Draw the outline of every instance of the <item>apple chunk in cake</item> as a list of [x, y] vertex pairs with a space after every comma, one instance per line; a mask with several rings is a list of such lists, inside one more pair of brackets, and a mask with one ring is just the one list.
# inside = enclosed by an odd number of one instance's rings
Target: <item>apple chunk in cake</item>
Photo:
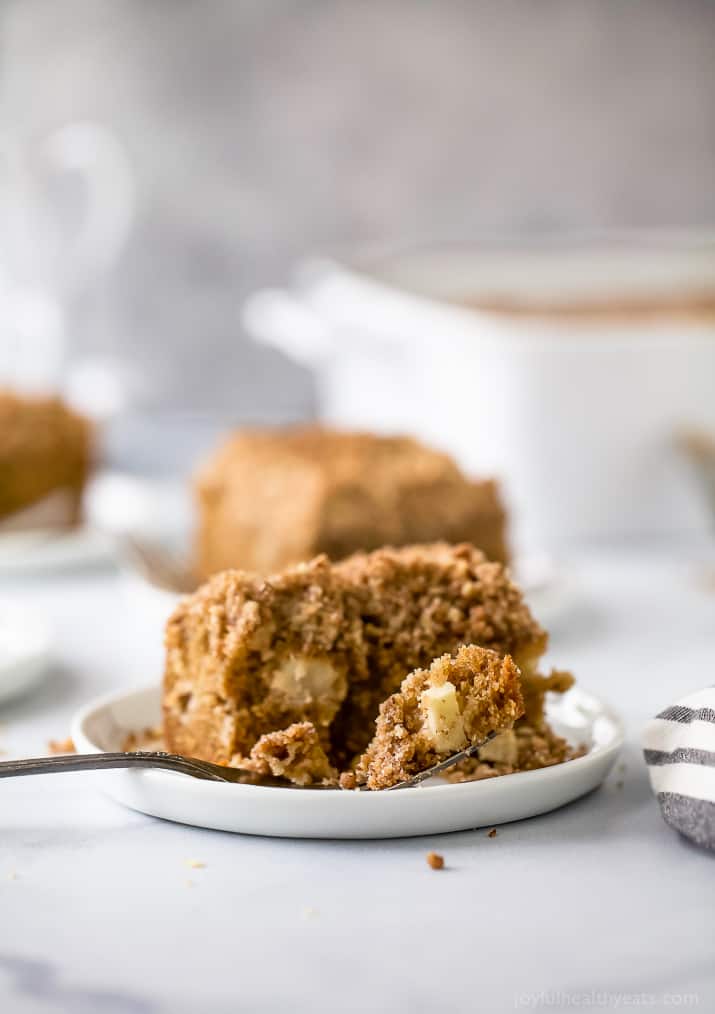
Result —
[[354, 772], [343, 776], [342, 785], [365, 784], [371, 789], [388, 788], [421, 772], [449, 756], [485, 740], [492, 733], [505, 733], [524, 712], [519, 671], [510, 656], [502, 657], [496, 652], [471, 645], [461, 648], [454, 657], [445, 655], [435, 660], [428, 669], [418, 669], [404, 679], [399, 690], [382, 703], [376, 723], [374, 738], [358, 761]]

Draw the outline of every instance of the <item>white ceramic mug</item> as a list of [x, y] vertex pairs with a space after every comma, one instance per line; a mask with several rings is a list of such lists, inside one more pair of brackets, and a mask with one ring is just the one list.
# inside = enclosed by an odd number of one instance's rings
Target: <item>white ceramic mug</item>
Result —
[[292, 292], [268, 290], [255, 294], [244, 307], [244, 325], [257, 340], [279, 348], [316, 371], [323, 418], [338, 425], [386, 431], [407, 431], [453, 452], [467, 471], [501, 477], [522, 538], [550, 545], [584, 537], [689, 532], [706, 528], [707, 514], [681, 465], [675, 438], [680, 427], [715, 431], [715, 237], [709, 235], [594, 237], [527, 248], [417, 250], [354, 266], [313, 262], [300, 269]]

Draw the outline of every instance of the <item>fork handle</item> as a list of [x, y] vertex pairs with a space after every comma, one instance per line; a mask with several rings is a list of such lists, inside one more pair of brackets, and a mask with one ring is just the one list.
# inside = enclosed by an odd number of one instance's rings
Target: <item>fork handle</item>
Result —
[[222, 781], [220, 775], [211, 773], [204, 766], [192, 762], [190, 758], [159, 752], [139, 752], [135, 753], [119, 752], [109, 753], [75, 754], [35, 758], [29, 758], [0, 762], [0, 778], [29, 775], [105, 769], [140, 768], [162, 768], [183, 773], [208, 780]]

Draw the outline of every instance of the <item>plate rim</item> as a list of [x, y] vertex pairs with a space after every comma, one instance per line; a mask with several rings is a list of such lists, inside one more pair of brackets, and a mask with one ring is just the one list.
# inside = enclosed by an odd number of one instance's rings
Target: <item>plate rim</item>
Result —
[[[0, 576], [25, 576], [74, 570], [111, 562], [117, 557], [112, 536], [95, 525], [82, 520], [78, 525], [68, 528], [40, 528], [19, 532], [0, 532]], [[28, 539], [28, 545], [24, 548], [19, 544], [19, 539]], [[13, 549], [9, 544], [13, 539], [18, 540], [17, 547]]]

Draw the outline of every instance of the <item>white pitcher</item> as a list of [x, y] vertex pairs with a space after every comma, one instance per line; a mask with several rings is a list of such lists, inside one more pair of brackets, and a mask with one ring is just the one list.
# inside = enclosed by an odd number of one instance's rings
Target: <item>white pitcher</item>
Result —
[[551, 545], [590, 536], [670, 534], [705, 530], [708, 516], [679, 459], [675, 441], [681, 427], [715, 432], [715, 235], [658, 235], [578, 237], [531, 247], [437, 248], [407, 251], [364, 264], [313, 263], [302, 267], [291, 292], [259, 291], [244, 307], [244, 325], [258, 341], [276, 346], [316, 371], [324, 419], [343, 426], [410, 432], [453, 452], [468, 471], [501, 477], [524, 540]]
[[[56, 389], [61, 385], [67, 349], [66, 314], [69, 304], [113, 264], [128, 235], [134, 212], [134, 186], [129, 162], [120, 143], [109, 129], [95, 123], [70, 123], [36, 142], [21, 144], [8, 135], [0, 135], [0, 383], [27, 389]], [[62, 205], [53, 189], [74, 182], [81, 195], [81, 209], [70, 222], [63, 219]]]

